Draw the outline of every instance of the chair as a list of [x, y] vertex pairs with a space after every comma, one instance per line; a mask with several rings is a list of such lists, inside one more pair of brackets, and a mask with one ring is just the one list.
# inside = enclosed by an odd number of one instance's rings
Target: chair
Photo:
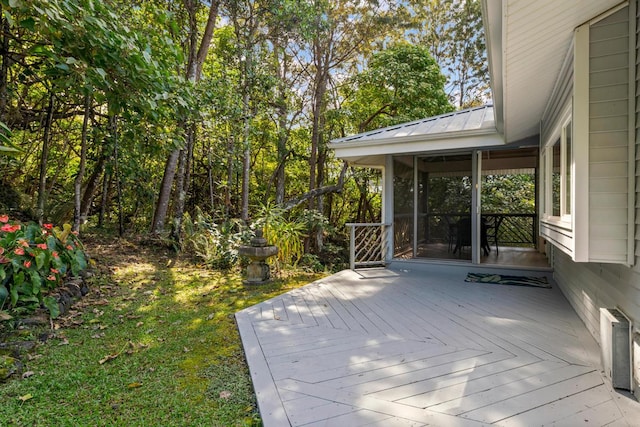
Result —
[[452, 252], [456, 243], [457, 229], [457, 223], [455, 223], [452, 216], [448, 215], [443, 215], [447, 225], [447, 234], [448, 252]]
[[472, 235], [471, 230], [471, 221], [469, 217], [463, 217], [457, 222], [456, 227], [456, 244], [453, 253], [455, 254], [460, 249], [460, 256], [462, 253], [462, 248], [466, 246], [471, 246], [471, 240]]
[[499, 234], [499, 228], [504, 218], [502, 215], [482, 215], [483, 222], [483, 247], [486, 256], [490, 250], [490, 243], [494, 244], [496, 248], [496, 255], [499, 255], [499, 242], [498, 238]]

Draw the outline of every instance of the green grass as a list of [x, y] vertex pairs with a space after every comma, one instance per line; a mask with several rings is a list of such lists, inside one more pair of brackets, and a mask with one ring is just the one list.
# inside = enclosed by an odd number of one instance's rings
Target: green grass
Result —
[[92, 281], [90, 294], [78, 303], [66, 317], [56, 321], [51, 338], [37, 347], [25, 364], [25, 370], [33, 373], [29, 378], [13, 380], [0, 385], [0, 426], [250, 426], [261, 425], [233, 314], [239, 310], [317, 279], [318, 275], [302, 274], [259, 287], [244, 287], [239, 274], [214, 272], [172, 259], [156, 249], [146, 251], [121, 240], [110, 247], [96, 246], [95, 251], [100, 272]]

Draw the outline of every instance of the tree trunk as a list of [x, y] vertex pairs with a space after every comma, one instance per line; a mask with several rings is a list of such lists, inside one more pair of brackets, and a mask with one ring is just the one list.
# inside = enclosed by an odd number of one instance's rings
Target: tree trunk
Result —
[[103, 175], [106, 158], [105, 145], [102, 145], [102, 152], [94, 169], [87, 181], [87, 182], [82, 199], [81, 206], [81, 218], [86, 218], [89, 216], [93, 199], [99, 184], [101, 176]]
[[[244, 135], [243, 148], [244, 146], [243, 155], [242, 186], [241, 191], [241, 219], [246, 222], [249, 218], [249, 189], [251, 166], [251, 151], [249, 138], [250, 132], [250, 126], [249, 119], [247, 116], [245, 119], [243, 137]], [[246, 104], [248, 104], [248, 90], [245, 96], [246, 100]]]
[[[185, 149], [180, 151], [175, 184], [175, 200], [174, 211], [173, 226], [171, 232], [171, 238], [179, 244], [180, 238], [180, 226], [184, 210], [185, 190], [185, 171], [187, 159], [187, 150]], [[187, 134], [187, 140], [191, 137]]]
[[43, 223], [46, 199], [47, 167], [51, 136], [51, 131], [53, 118], [54, 102], [54, 93], [50, 92], [44, 128], [43, 145], [41, 153], [40, 166], [40, 170], [36, 216], [37, 221], [41, 224]]
[[209, 145], [207, 154], [208, 156], [207, 172], [208, 176], [208, 187], [210, 207], [209, 211], [212, 212], [214, 207], [214, 184], [213, 177], [212, 158], [211, 153], [212, 149]]
[[2, 63], [0, 67], [0, 121], [4, 122], [8, 97], [8, 83], [9, 57], [9, 38], [10, 30], [8, 21], [2, 14], [2, 52], [1, 50]]
[[118, 138], [117, 115], [115, 118], [115, 131], [113, 136], [114, 138], [114, 173], [117, 196], [118, 212], [119, 234], [121, 238], [124, 234], [124, 218], [123, 214], [122, 193], [121, 181], [120, 177], [119, 164]]
[[172, 151], [166, 163], [155, 212], [153, 218], [151, 230], [152, 234], [160, 234], [164, 229], [164, 225], [171, 197], [171, 191], [178, 161], [181, 150], [177, 149]]
[[234, 169], [234, 143], [233, 138], [231, 135], [227, 140], [227, 184], [225, 190], [225, 218], [229, 218], [231, 214], [232, 198], [232, 191], [234, 179], [233, 173]]
[[100, 209], [98, 220], [98, 227], [101, 228], [104, 226], [104, 222], [108, 204], [109, 202], [109, 196], [111, 176], [110, 172], [105, 172], [103, 177], [102, 188], [101, 200]]
[[[201, 73], [203, 64], [207, 56], [210, 47], [220, 3], [220, 0], [213, 0], [210, 5], [208, 18], [200, 44], [196, 51], [195, 44], [197, 40], [197, 26], [192, 21], [192, 26], [190, 36], [192, 48], [190, 50], [189, 59], [187, 64], [186, 79], [196, 83], [200, 80]], [[163, 231], [169, 204], [177, 164], [180, 154], [181, 149], [177, 148], [171, 152], [168, 156], [155, 210], [151, 228], [151, 233], [158, 234]], [[197, 8], [195, 2], [190, 1], [186, 1], [187, 12], [195, 19]], [[188, 122], [184, 120], [185, 126], [183, 129], [186, 135]]]
[[253, 35], [251, 29], [247, 42], [248, 49], [245, 53], [246, 57], [244, 68], [243, 97], [243, 115], [244, 119], [243, 128], [243, 164], [242, 177], [241, 200], [241, 219], [246, 222], [249, 220], [249, 190], [251, 167], [251, 145], [250, 141], [251, 121], [250, 96], [250, 88], [252, 84], [253, 64]]
[[81, 138], [80, 162], [74, 185], [74, 220], [72, 229], [75, 231], [79, 231], [82, 220], [81, 214], [82, 190], [82, 183], [84, 176], [86, 167], [87, 147], [87, 142], [88, 126], [92, 97], [89, 92], [85, 96], [84, 114]]
[[276, 105], [277, 122], [278, 126], [277, 151], [277, 157], [278, 165], [275, 176], [275, 202], [277, 206], [284, 202], [285, 192], [285, 178], [286, 180], [285, 167], [286, 159], [289, 154], [287, 147], [287, 142], [288, 138], [287, 131], [287, 103], [286, 92], [287, 88], [285, 80], [287, 73], [287, 61], [285, 49], [279, 49], [282, 55], [282, 60], [277, 60], [276, 67], [276, 71], [278, 75], [278, 87]]
[[287, 211], [299, 205], [304, 202], [324, 194], [333, 193], [337, 193], [341, 192], [344, 186], [344, 182], [348, 164], [344, 162], [339, 176], [338, 181], [335, 185], [326, 186], [312, 190], [299, 197], [292, 199], [288, 201], [283, 205], [283, 209]]

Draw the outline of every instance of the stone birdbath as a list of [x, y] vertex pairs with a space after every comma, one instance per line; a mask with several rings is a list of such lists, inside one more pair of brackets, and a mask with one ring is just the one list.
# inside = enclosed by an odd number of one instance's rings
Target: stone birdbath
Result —
[[269, 265], [265, 262], [267, 258], [278, 254], [278, 247], [271, 245], [267, 245], [267, 241], [263, 236], [262, 230], [258, 229], [255, 233], [255, 237], [251, 239], [249, 246], [244, 245], [240, 246], [238, 250], [240, 254], [248, 257], [251, 261], [246, 270], [246, 277], [245, 284], [263, 284], [268, 282], [270, 278], [270, 270]]

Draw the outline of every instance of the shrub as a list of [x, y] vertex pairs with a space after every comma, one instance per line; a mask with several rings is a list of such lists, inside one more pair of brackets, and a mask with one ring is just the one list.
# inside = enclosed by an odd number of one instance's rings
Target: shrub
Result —
[[231, 269], [238, 261], [238, 247], [242, 244], [248, 242], [251, 237], [247, 228], [238, 221], [226, 221], [218, 224], [210, 217], [201, 211], [197, 207], [193, 220], [186, 212], [183, 221], [183, 251], [190, 251], [208, 267], [224, 270]]
[[255, 228], [261, 227], [264, 233], [264, 237], [267, 241], [269, 245], [274, 245], [278, 247], [278, 253], [276, 259], [278, 269], [282, 263], [284, 265], [296, 266], [304, 254], [304, 242], [305, 233], [309, 228], [302, 222], [290, 220], [285, 217], [286, 212], [283, 208], [272, 206], [268, 204], [261, 207], [258, 213], [258, 217], [254, 224]]
[[81, 243], [69, 224], [65, 224], [62, 228], [56, 228], [51, 224], [40, 225], [33, 223], [22, 223], [9, 220], [8, 215], [0, 215], [0, 309], [24, 309], [31, 310], [43, 304], [54, 318], [58, 315], [58, 305], [54, 298], [43, 295], [46, 291], [57, 288], [67, 276], [76, 276], [87, 267], [86, 257]]

